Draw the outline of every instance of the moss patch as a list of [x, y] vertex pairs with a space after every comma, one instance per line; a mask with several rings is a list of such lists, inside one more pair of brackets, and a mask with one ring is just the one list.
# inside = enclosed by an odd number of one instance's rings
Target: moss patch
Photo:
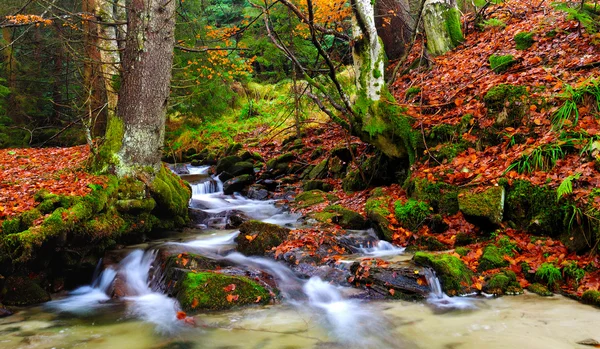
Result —
[[533, 283], [527, 287], [527, 290], [538, 295], [548, 297], [546, 296], [551, 296], [554, 294], [550, 291], [549, 291], [547, 287], [541, 284], [537, 283]]
[[581, 298], [582, 302], [600, 307], [600, 291], [594, 290], [588, 290], [583, 293], [583, 294]]
[[413, 259], [416, 263], [433, 268], [441, 282], [443, 291], [450, 295], [455, 295], [464, 293], [465, 289], [462, 284], [471, 285], [471, 278], [473, 274], [463, 262], [457, 257], [447, 254], [434, 254], [422, 252], [417, 252]]
[[513, 271], [506, 270], [495, 274], [487, 278], [486, 282], [483, 288], [484, 292], [493, 294], [498, 295], [515, 295], [523, 293], [523, 289], [517, 281], [516, 275]]
[[403, 202], [399, 200], [395, 202], [395, 215], [398, 222], [408, 229], [412, 231], [417, 231], [418, 229], [423, 223], [431, 213], [430, 207], [424, 202], [412, 199], [407, 200], [409, 201]]
[[515, 60], [513, 55], [491, 55], [489, 58], [490, 67], [493, 71], [497, 73], [501, 73], [507, 70], [511, 66], [516, 63], [516, 60]]
[[478, 270], [483, 271], [504, 267], [508, 265], [508, 261], [504, 259], [502, 254], [496, 246], [492, 245], [488, 245], [484, 250], [482, 255], [479, 261], [479, 265]]
[[5, 282], [4, 290], [1, 291], [4, 293], [3, 304], [11, 306], [23, 306], [43, 303], [50, 300], [49, 294], [45, 291], [35, 282], [25, 277], [20, 277], [10, 276]]
[[365, 228], [366, 224], [365, 218], [361, 215], [351, 210], [347, 209], [340, 205], [330, 205], [321, 212], [314, 215], [317, 220], [324, 222], [330, 222], [338, 225], [345, 229], [361, 229]]
[[533, 33], [527, 32], [518, 32], [514, 37], [515, 45], [516, 43], [516, 48], [519, 50], [525, 50], [529, 48], [533, 45], [534, 41], [533, 37], [534, 35]]
[[[270, 294], [264, 287], [254, 281], [244, 277], [232, 276], [211, 272], [189, 272], [177, 287], [177, 298], [184, 311], [205, 310], [219, 310], [228, 309], [234, 307], [255, 304], [267, 304], [270, 300]], [[231, 286], [235, 284], [235, 288]]]
[[304, 192], [297, 195], [294, 201], [295, 205], [299, 208], [305, 208], [313, 206], [322, 203], [326, 202], [327, 200], [332, 201], [337, 200], [337, 197], [333, 195], [327, 194], [319, 190], [314, 190], [312, 191]]
[[505, 188], [497, 185], [496, 187], [492, 187], [482, 192], [476, 193], [468, 191], [461, 192], [458, 196], [458, 203], [460, 211], [467, 216], [482, 218], [489, 220], [493, 224], [500, 224], [503, 218], [505, 195]]
[[240, 233], [235, 240], [238, 245], [237, 250], [246, 255], [264, 255], [266, 251], [270, 250], [282, 243], [287, 236], [290, 230], [276, 225], [253, 220], [245, 222], [239, 227]]
[[378, 234], [381, 238], [388, 241], [392, 241], [393, 233], [389, 228], [390, 222], [388, 218], [392, 212], [389, 209], [389, 203], [392, 199], [391, 197], [387, 196], [381, 191], [377, 191], [377, 188], [372, 191], [371, 196], [366, 202], [365, 207], [365, 211], [368, 218], [373, 223]]

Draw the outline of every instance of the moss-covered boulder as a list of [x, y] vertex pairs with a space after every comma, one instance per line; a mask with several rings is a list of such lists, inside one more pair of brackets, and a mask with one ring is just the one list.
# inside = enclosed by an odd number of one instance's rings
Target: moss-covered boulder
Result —
[[228, 180], [223, 183], [223, 190], [225, 195], [230, 195], [236, 192], [241, 192], [247, 187], [254, 183], [254, 175], [245, 174], [240, 176], [235, 177]]
[[2, 292], [4, 295], [2, 302], [6, 305], [11, 306], [22, 306], [38, 304], [46, 302], [50, 300], [50, 295], [37, 283], [25, 277], [11, 276], [6, 279]]
[[553, 295], [554, 294], [550, 291], [549, 291], [547, 287], [539, 283], [533, 283], [527, 287], [527, 290], [531, 292], [539, 295], [544, 297], [548, 297]]
[[177, 176], [170, 171], [166, 166], [162, 166], [160, 171], [150, 186], [150, 192], [156, 203], [153, 213], [160, 219], [162, 223], [173, 222], [169, 225], [165, 225], [165, 227], [183, 226], [189, 221], [188, 210], [188, 204], [191, 197], [191, 189], [189, 185], [184, 182]]
[[498, 225], [502, 222], [503, 218], [505, 199], [505, 189], [501, 186], [494, 186], [482, 192], [463, 191], [459, 193], [458, 198], [459, 210], [466, 216], [489, 221], [490, 223]]
[[467, 289], [464, 285], [470, 286], [473, 273], [469, 269], [460, 259], [452, 255], [446, 254], [435, 254], [423, 252], [417, 252], [412, 259], [416, 262], [421, 265], [430, 267], [434, 269], [441, 283], [443, 291], [450, 295], [455, 295], [465, 293]]
[[520, 125], [523, 117], [527, 110], [526, 99], [528, 95], [526, 87], [522, 86], [506, 84], [501, 84], [490, 88], [484, 97], [485, 106], [490, 114], [496, 118], [496, 125], [500, 127], [506, 127], [511, 126], [516, 127]]
[[484, 284], [483, 289], [484, 292], [496, 295], [517, 295], [523, 293], [523, 289], [517, 281], [516, 275], [513, 271], [506, 270], [487, 277]]
[[326, 177], [328, 173], [328, 165], [329, 159], [324, 159], [312, 169], [308, 176], [311, 180], [317, 179], [321, 179]]
[[294, 205], [299, 208], [305, 208], [309, 207], [329, 201], [329, 202], [336, 201], [337, 197], [319, 190], [314, 190], [310, 191], [301, 193], [296, 196], [294, 201]]
[[184, 311], [217, 310], [229, 309], [238, 306], [242, 306], [256, 304], [266, 304], [270, 302], [270, 293], [260, 284], [246, 277], [235, 276], [231, 276], [214, 272], [189, 272], [178, 284], [176, 293], [176, 297]]
[[226, 181], [232, 178], [243, 175], [254, 175], [255, 171], [254, 170], [254, 163], [247, 161], [241, 161], [243, 162], [238, 162], [232, 165], [227, 169], [221, 173], [219, 177], [222, 181]]
[[268, 161], [267, 160], [266, 167], [267, 171], [282, 170], [288, 167], [288, 164], [292, 162], [296, 159], [296, 156], [292, 153], [287, 152], [275, 158], [273, 158]]
[[338, 225], [345, 229], [356, 229], [354, 230], [364, 229], [366, 226], [366, 222], [365, 218], [361, 215], [340, 205], [330, 205], [321, 212], [314, 213], [312, 216], [319, 221], [324, 222], [337, 224]]
[[501, 251], [496, 246], [492, 245], [488, 245], [484, 250], [482, 255], [480, 258], [479, 263], [478, 270], [483, 271], [499, 268], [505, 267], [509, 264], [507, 260], [505, 260], [503, 255]]
[[392, 199], [391, 197], [383, 195], [384, 196], [377, 196], [373, 195], [367, 201], [365, 205], [365, 212], [370, 222], [371, 222], [379, 237], [387, 241], [392, 241], [393, 237], [393, 232], [389, 228], [390, 224], [389, 217], [391, 214], [389, 207], [389, 203]]
[[411, 195], [414, 199], [427, 202], [432, 207], [435, 212], [443, 214], [454, 215], [459, 211], [458, 204], [458, 188], [454, 186], [441, 182], [432, 182], [424, 178], [416, 178], [410, 183], [409, 187]]
[[582, 302], [600, 307], [600, 291], [596, 290], [588, 290], [583, 293], [583, 294], [581, 298]]
[[233, 165], [237, 163], [242, 162], [242, 158], [238, 156], [234, 155], [223, 157], [217, 162], [216, 171], [217, 174], [221, 174], [221, 173], [229, 170]]
[[516, 180], [507, 190], [504, 219], [513, 223], [517, 228], [526, 230], [532, 234], [537, 235], [557, 236], [565, 231], [564, 220], [567, 208], [564, 205], [556, 204], [556, 191], [548, 187], [534, 185], [527, 181], [521, 180]]
[[308, 180], [303, 183], [302, 188], [304, 192], [315, 190], [319, 190], [324, 192], [328, 192], [333, 190], [333, 186], [330, 184], [326, 182], [318, 180]]
[[235, 241], [238, 245], [237, 250], [246, 255], [263, 255], [268, 251], [282, 243], [288, 235], [290, 230], [276, 225], [253, 220], [244, 223], [239, 227], [240, 233], [236, 238]]

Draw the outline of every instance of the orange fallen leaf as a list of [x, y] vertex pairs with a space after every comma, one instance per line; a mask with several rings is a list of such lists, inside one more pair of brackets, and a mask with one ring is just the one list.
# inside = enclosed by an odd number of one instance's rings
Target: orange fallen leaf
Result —
[[262, 296], [258, 296], [255, 301], [255, 303], [259, 303], [262, 299]]
[[227, 301], [231, 303], [231, 302], [236, 301], [239, 299], [239, 295], [235, 295], [229, 294], [229, 296], [228, 294], [226, 298], [227, 300]]
[[234, 291], [236, 289], [236, 285], [234, 284], [230, 284], [222, 289], [224, 290], [224, 291], [229, 293], [230, 292]]
[[182, 320], [186, 318], [186, 313], [182, 311], [178, 311], [176, 315], [176, 316], [178, 320]]
[[395, 289], [391, 288], [390, 290], [389, 288], [389, 292], [393, 297], [395, 293]]

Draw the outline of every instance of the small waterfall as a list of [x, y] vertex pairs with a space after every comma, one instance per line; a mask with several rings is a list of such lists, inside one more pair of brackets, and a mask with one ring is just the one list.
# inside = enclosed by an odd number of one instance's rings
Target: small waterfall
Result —
[[425, 275], [427, 282], [431, 289], [431, 297], [436, 297], [434, 298], [442, 299], [444, 296], [440, 282], [436, 275], [434, 270], [430, 268], [426, 268], [428, 269], [425, 269]]
[[404, 253], [405, 249], [401, 247], [397, 247], [390, 243], [386, 241], [382, 240], [378, 240], [375, 246], [368, 248], [360, 248], [359, 251], [369, 256], [376, 257], [380, 257], [400, 255], [400, 254]]
[[222, 191], [222, 183], [219, 179], [210, 178], [202, 182], [194, 184], [192, 184], [192, 198], [197, 198], [207, 194], [217, 193]]

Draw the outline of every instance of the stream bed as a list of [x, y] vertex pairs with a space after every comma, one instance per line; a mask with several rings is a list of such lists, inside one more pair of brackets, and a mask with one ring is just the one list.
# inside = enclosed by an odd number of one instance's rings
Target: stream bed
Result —
[[[514, 297], [448, 297], [441, 293], [434, 277], [430, 281], [432, 292], [427, 300], [420, 302], [398, 301], [366, 301], [355, 298], [356, 289], [334, 285], [317, 277], [300, 278], [284, 264], [267, 258], [245, 256], [235, 251], [235, 230], [210, 230], [204, 225], [191, 236], [128, 248], [119, 262], [99, 269], [92, 282], [41, 306], [18, 309], [14, 315], [0, 320], [0, 349], [29, 348], [264, 348], [570, 348], [585, 347], [575, 343], [589, 338], [598, 339], [597, 327], [600, 317], [598, 310], [561, 296], [544, 298], [531, 294]], [[273, 305], [255, 306], [228, 311], [198, 313], [185, 321], [178, 319], [179, 304], [155, 287], [158, 274], [152, 272], [158, 246], [172, 246], [226, 261], [244, 268], [259, 270], [273, 276], [282, 295], [282, 302]], [[206, 220], [212, 228], [226, 228], [228, 217], [220, 212], [238, 212], [250, 218], [285, 226], [293, 226], [299, 217], [277, 206], [275, 201], [250, 200], [240, 195], [223, 196], [221, 181], [207, 176], [193, 185], [192, 207], [214, 216]], [[403, 250], [384, 242], [375, 244], [348, 258], [374, 257], [393, 259], [411, 259]], [[112, 300], [107, 291], [117, 275], [122, 275], [126, 282], [127, 296]], [[191, 168], [190, 174], [201, 177], [206, 173], [207, 168]]]

